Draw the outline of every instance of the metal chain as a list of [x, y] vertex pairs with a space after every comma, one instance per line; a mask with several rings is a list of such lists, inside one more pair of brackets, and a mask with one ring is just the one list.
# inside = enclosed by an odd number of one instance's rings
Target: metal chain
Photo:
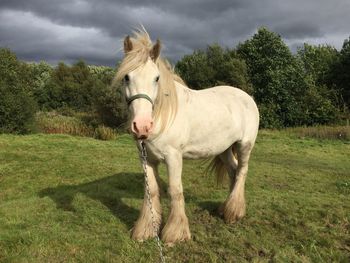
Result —
[[144, 171], [145, 184], [147, 199], [149, 208], [151, 212], [151, 216], [153, 229], [155, 235], [155, 239], [157, 243], [158, 249], [159, 249], [160, 259], [162, 263], [165, 263], [165, 258], [163, 252], [163, 250], [158, 233], [158, 228], [157, 224], [155, 220], [155, 216], [152, 207], [153, 209], [152, 203], [150, 189], [149, 184], [149, 180], [147, 172], [147, 152], [144, 141], [141, 140], [139, 141], [140, 145], [140, 152], [142, 161], [143, 173]]

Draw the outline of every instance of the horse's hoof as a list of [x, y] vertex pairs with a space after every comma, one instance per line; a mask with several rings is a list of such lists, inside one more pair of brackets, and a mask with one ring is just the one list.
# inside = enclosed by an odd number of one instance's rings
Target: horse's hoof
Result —
[[244, 217], [246, 211], [245, 202], [238, 202], [231, 199], [232, 200], [227, 201], [224, 207], [223, 214], [225, 223], [230, 224], [236, 223], [238, 221]]
[[177, 242], [185, 241], [191, 239], [191, 235], [188, 222], [187, 216], [184, 213], [183, 215], [171, 216], [173, 215], [170, 216], [167, 223], [163, 229], [162, 232], [162, 241], [168, 246], [172, 246]]

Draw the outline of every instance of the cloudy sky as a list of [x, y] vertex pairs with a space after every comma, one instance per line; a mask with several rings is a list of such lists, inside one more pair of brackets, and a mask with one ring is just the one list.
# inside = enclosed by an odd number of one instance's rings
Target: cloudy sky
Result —
[[122, 57], [121, 46], [123, 37], [130, 33], [138, 25], [143, 24], [153, 39], [160, 38], [164, 46], [163, 55], [167, 57], [174, 62], [186, 54], [190, 54], [195, 49], [204, 48], [207, 44], [218, 43], [225, 46], [232, 47], [250, 37], [261, 26], [266, 26], [271, 30], [280, 34], [293, 51], [304, 42], [312, 44], [330, 44], [340, 49], [344, 40], [350, 36], [350, 0], [193, 0], [156, 0], [152, 1], [144, 0], [0, 0], [0, 47], [7, 47], [16, 52], [19, 58], [29, 61], [36, 61], [45, 60], [53, 64], [62, 61], [70, 63], [82, 58], [90, 64], [107, 65], [115, 65], [117, 60]]

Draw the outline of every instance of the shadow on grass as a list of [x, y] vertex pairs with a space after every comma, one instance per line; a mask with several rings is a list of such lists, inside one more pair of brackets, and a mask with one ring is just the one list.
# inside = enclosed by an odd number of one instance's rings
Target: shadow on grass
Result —
[[143, 199], [144, 191], [143, 175], [139, 173], [120, 173], [90, 182], [76, 185], [62, 185], [52, 188], [47, 188], [40, 191], [38, 196], [43, 197], [48, 196], [55, 202], [58, 208], [67, 211], [76, 211], [72, 203], [76, 194], [81, 193], [92, 199], [100, 202], [107, 207], [113, 214], [115, 216], [125, 223], [128, 228], [132, 227], [139, 214], [139, 210], [132, 207], [123, 202], [123, 198]]
[[219, 208], [222, 204], [222, 202], [214, 201], [202, 201], [204, 202], [199, 202], [198, 204], [201, 209], [208, 211], [211, 216], [222, 219], [222, 217], [219, 213]]

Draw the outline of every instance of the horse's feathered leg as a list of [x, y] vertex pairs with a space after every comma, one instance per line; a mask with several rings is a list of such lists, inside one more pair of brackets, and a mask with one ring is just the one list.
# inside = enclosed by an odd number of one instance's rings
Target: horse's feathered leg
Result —
[[[236, 180], [236, 172], [238, 165], [237, 156], [235, 147], [238, 147], [234, 144], [231, 146], [225, 151], [221, 154], [216, 157], [216, 173], [217, 181], [219, 182], [223, 182], [224, 178], [223, 177], [228, 173], [230, 181], [230, 184], [229, 193], [231, 193], [234, 187]], [[223, 216], [224, 212], [225, 205], [225, 201], [219, 208], [218, 210], [219, 214]]]
[[[135, 224], [134, 228], [132, 230], [132, 238], [139, 241], [142, 241], [155, 236], [156, 234], [153, 227], [152, 222], [152, 217], [150, 207], [148, 203], [147, 194], [145, 189], [144, 199], [141, 211], [138, 219]], [[156, 178], [158, 175], [158, 164], [153, 164], [147, 163], [147, 170], [149, 187], [152, 203], [153, 212], [158, 230], [161, 223], [161, 208], [159, 194], [159, 187]]]
[[191, 238], [191, 234], [189, 228], [188, 219], [185, 213], [185, 203], [183, 194], [183, 190], [181, 178], [182, 168], [182, 154], [174, 150], [165, 158], [169, 179], [169, 192], [171, 199], [171, 209], [169, 217], [165, 226], [162, 231], [162, 240], [169, 245], [179, 241], [187, 240]]
[[236, 147], [238, 160], [238, 164], [235, 176], [231, 185], [231, 192], [225, 202], [223, 211], [224, 217], [226, 223], [233, 223], [242, 218], [245, 214], [246, 209], [245, 196], [244, 192], [245, 190], [245, 182], [248, 170], [248, 163], [253, 144], [249, 142], [238, 142]]

